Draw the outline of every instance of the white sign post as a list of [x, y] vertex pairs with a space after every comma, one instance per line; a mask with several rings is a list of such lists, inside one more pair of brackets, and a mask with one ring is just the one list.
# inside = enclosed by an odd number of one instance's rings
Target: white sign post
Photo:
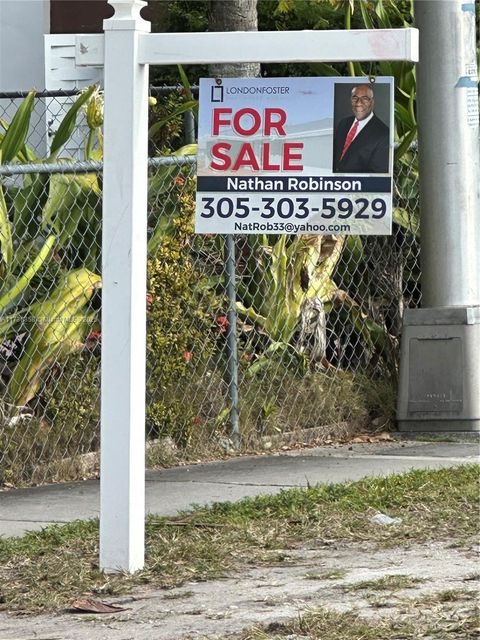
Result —
[[100, 567], [108, 571], [136, 571], [144, 566], [145, 424], [146, 278], [147, 238], [147, 192], [148, 66], [138, 64], [138, 42], [140, 34], [149, 31], [151, 25], [140, 17], [140, 10], [146, 3], [139, 0], [111, 0], [116, 12], [111, 19], [105, 21], [105, 143], [103, 193], [102, 294], [101, 464], [100, 531]]
[[105, 141], [103, 211], [102, 378], [100, 565], [105, 570], [134, 572], [144, 565], [144, 507], [145, 493], [144, 470], [145, 436], [145, 292], [147, 219], [147, 111], [148, 65], [193, 64], [252, 62], [344, 61], [395, 60], [418, 61], [418, 33], [416, 29], [337, 31], [257, 32], [149, 34], [150, 25], [140, 18], [140, 9], [147, 4], [141, 0], [109, 0], [116, 14], [104, 23], [106, 35], [78, 35], [76, 45], [76, 65], [105, 65]]
[[200, 233], [345, 234], [382, 235], [391, 233], [392, 204], [393, 126], [393, 78], [375, 78], [373, 83], [366, 78], [252, 78], [202, 79], [200, 83], [199, 147], [197, 163], [197, 204], [196, 231]]

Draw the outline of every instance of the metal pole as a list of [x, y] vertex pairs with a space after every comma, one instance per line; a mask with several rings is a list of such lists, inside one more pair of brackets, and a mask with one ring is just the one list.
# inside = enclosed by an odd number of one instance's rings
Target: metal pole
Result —
[[184, 137], [184, 144], [191, 144], [195, 143], [195, 123], [194, 116], [192, 111], [187, 111], [184, 115], [183, 121]]
[[239, 446], [241, 442], [241, 436], [239, 427], [238, 392], [238, 364], [236, 331], [237, 327], [236, 296], [235, 248], [234, 236], [226, 234], [225, 239], [226, 288], [228, 301], [228, 322], [226, 338], [227, 345], [227, 361], [228, 383], [230, 406], [230, 433], [232, 441], [235, 447]]
[[478, 366], [480, 347], [479, 243], [480, 209], [479, 128], [474, 4], [461, 0], [417, 0], [415, 4], [416, 18], [420, 33], [420, 61], [417, 71], [417, 104], [419, 140], [422, 288], [422, 309], [409, 309], [404, 313], [401, 352], [397, 418], [400, 431], [475, 431], [480, 429], [480, 372]]
[[417, 110], [418, 114], [421, 215], [422, 300], [423, 307], [472, 306], [480, 304], [479, 287], [479, 265], [480, 194], [478, 95], [474, 3], [463, 0], [416, 0], [415, 5], [416, 22], [420, 32], [420, 62], [417, 68]]

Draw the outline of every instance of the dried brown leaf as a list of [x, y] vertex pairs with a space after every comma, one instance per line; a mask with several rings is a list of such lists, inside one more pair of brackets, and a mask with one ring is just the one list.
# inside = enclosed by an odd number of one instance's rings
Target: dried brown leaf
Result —
[[90, 613], [114, 613], [127, 610], [125, 608], [88, 598], [79, 598], [74, 601], [71, 606], [71, 612]]

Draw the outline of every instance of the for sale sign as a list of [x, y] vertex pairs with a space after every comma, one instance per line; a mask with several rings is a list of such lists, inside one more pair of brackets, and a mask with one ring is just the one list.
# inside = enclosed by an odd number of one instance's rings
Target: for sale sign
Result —
[[379, 77], [373, 82], [366, 78], [315, 78], [243, 78], [201, 79], [198, 142], [196, 232], [201, 233], [343, 234], [382, 235], [391, 233], [392, 205], [393, 119], [393, 78]]

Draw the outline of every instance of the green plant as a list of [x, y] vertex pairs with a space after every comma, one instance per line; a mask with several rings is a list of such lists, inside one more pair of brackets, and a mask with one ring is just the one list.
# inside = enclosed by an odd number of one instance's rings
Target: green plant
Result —
[[345, 591], [368, 590], [387, 590], [392, 591], [412, 588], [426, 581], [424, 579], [403, 574], [388, 574], [380, 578], [368, 580], [364, 580], [348, 584], [342, 587]]
[[366, 400], [363, 387], [357, 383], [356, 377], [352, 373], [342, 371], [328, 372], [303, 371], [289, 364], [285, 357], [281, 359], [272, 355], [267, 362], [253, 374], [249, 373], [240, 378], [240, 414], [242, 426], [242, 435], [246, 443], [255, 447], [258, 443], [258, 436], [273, 436], [314, 429], [318, 441], [330, 439], [342, 440], [352, 431], [367, 424], [370, 408]]
[[241, 317], [254, 325], [257, 331], [248, 333], [247, 350], [255, 354], [248, 369], [251, 376], [268, 363], [269, 358], [282, 356], [286, 366], [293, 367], [305, 373], [310, 366], [328, 368], [326, 357], [328, 313], [339, 309], [344, 322], [352, 322], [368, 349], [372, 352], [384, 350], [388, 341], [384, 327], [374, 321], [362, 308], [351, 293], [342, 289], [345, 282], [337, 276], [346, 254], [344, 247], [351, 240], [344, 237], [326, 236], [258, 236], [249, 236], [240, 249], [238, 294], [240, 299], [237, 308]]
[[316, 297], [324, 302], [328, 301], [335, 287], [331, 279], [336, 260], [339, 254], [337, 247], [343, 240], [338, 240], [333, 247], [328, 245], [322, 236], [303, 236], [291, 237], [283, 235], [272, 242], [267, 235], [248, 236], [246, 245], [244, 267], [240, 275], [239, 294], [243, 302], [238, 302], [237, 307], [241, 315], [256, 323], [270, 338], [274, 342], [289, 343], [298, 324], [302, 306], [308, 298]]
[[[99, 364], [85, 357], [86, 338], [97, 320], [101, 279], [95, 272], [100, 271], [101, 223], [101, 184], [95, 174], [53, 174], [29, 173], [20, 187], [0, 188], [4, 204], [3, 227], [9, 232], [1, 247], [8, 254], [9, 240], [14, 254], [2, 266], [4, 277], [0, 290], [0, 341], [27, 333], [23, 350], [8, 379], [5, 398], [13, 408], [29, 404], [41, 418], [23, 419], [25, 452], [15, 451], [15, 461], [6, 453], [1, 460], [8, 461], [10, 480], [21, 481], [40, 466], [52, 463], [58, 457], [87, 452], [98, 444], [98, 416], [97, 371]], [[151, 300], [150, 333], [152, 350], [149, 371], [149, 389], [154, 400], [150, 408], [150, 424], [155, 434], [177, 432], [179, 442], [186, 443], [194, 426], [198, 428], [199, 412], [186, 408], [180, 397], [173, 401], [171, 393], [176, 383], [188, 379], [193, 370], [200, 370], [215, 346], [213, 318], [206, 300], [202, 311], [197, 304], [206, 291], [200, 292], [198, 276], [187, 252], [192, 228], [192, 180], [185, 187], [189, 197], [180, 195], [186, 182], [186, 171], [174, 166], [161, 167], [150, 179], [151, 231], [149, 238]], [[85, 159], [102, 159], [103, 95], [92, 86], [76, 101], [61, 124], [52, 144], [52, 153], [45, 161], [68, 162], [58, 158], [61, 147], [71, 134], [79, 111], [84, 110], [89, 131], [85, 144]], [[32, 91], [10, 125], [1, 122], [6, 133], [0, 136], [4, 160], [42, 162], [22, 143], [32, 111], [34, 95]], [[212, 333], [211, 345], [200, 349], [206, 331]], [[35, 446], [28, 434], [37, 432], [39, 447]], [[178, 155], [194, 151], [193, 146], [178, 150]], [[188, 358], [195, 343], [194, 362]], [[54, 468], [44, 471], [50, 478]]]
[[189, 80], [182, 66], [177, 64], [178, 72], [180, 76], [183, 87], [165, 97], [160, 100], [152, 96], [152, 108], [150, 112], [150, 123], [148, 135], [151, 144], [156, 153], [169, 153], [170, 149], [177, 147], [182, 137], [182, 116], [187, 112], [191, 112], [195, 120], [198, 120], [198, 101], [194, 98]]
[[[3, 278], [0, 288], [0, 342], [25, 330], [29, 334], [24, 351], [9, 380], [6, 391], [9, 402], [15, 405], [25, 405], [34, 398], [40, 386], [42, 373], [55, 358], [79, 347], [94, 316], [90, 304], [94, 291], [100, 287], [100, 278], [92, 270], [98, 270], [100, 222], [100, 189], [95, 175], [52, 175], [33, 172], [26, 177], [22, 186], [5, 188], [0, 183], [0, 234]], [[5, 132], [0, 137], [0, 162], [28, 161], [34, 163], [42, 161], [25, 144], [33, 108], [35, 92], [30, 92], [9, 124], [2, 120], [1, 125]], [[50, 155], [44, 161], [48, 163], [57, 160], [63, 146], [73, 132], [79, 111], [88, 105], [90, 133], [98, 131], [101, 123], [98, 117], [94, 118], [89, 102], [95, 98], [95, 87], [90, 87], [74, 103], [60, 124], [51, 144]], [[89, 135], [89, 154], [93, 153], [93, 137]]]
[[45, 406], [45, 417], [51, 425], [52, 437], [55, 441], [55, 450], [59, 450], [63, 456], [74, 456], [97, 450], [99, 442], [100, 410], [100, 360], [89, 349], [84, 347], [79, 353], [70, 353], [62, 358], [58, 358], [49, 370], [40, 393], [40, 403]]
[[191, 440], [193, 430], [205, 428], [204, 420], [194, 402], [185, 405], [183, 390], [187, 384], [191, 388], [195, 380], [205, 378], [216, 352], [215, 331], [215, 308], [218, 302], [210, 289], [202, 290], [200, 275], [196, 269], [189, 251], [193, 229], [193, 181], [182, 179], [179, 184], [181, 191], [169, 196], [175, 199], [176, 214], [169, 222], [168, 233], [164, 231], [155, 244], [155, 251], [148, 262], [148, 283], [149, 301], [147, 335], [147, 419], [150, 436], [172, 436], [177, 443], [184, 446]]
[[62, 481], [76, 478], [75, 473], [85, 474], [80, 455], [98, 450], [99, 438], [99, 389], [100, 367], [98, 359], [84, 348], [79, 353], [60, 354], [46, 370], [32, 406], [36, 413], [44, 415], [41, 419], [29, 414], [17, 416], [14, 408], [4, 404], [3, 418], [0, 431], [0, 445], [2, 452], [0, 460], [0, 484], [7, 483], [18, 485], [29, 482]]
[[[48, 298], [30, 305], [28, 309], [28, 319], [32, 325], [29, 329], [29, 338], [23, 354], [15, 368], [7, 386], [7, 396], [15, 405], [25, 405], [34, 398], [41, 384], [41, 376], [47, 365], [59, 356], [81, 349], [85, 337], [95, 318], [95, 314], [88, 310], [88, 306], [94, 293], [101, 285], [101, 277], [85, 269], [79, 269], [68, 273]], [[22, 317], [23, 327], [27, 321]]]
[[[174, 188], [182, 187], [186, 182], [191, 185], [188, 181], [190, 170], [188, 166], [182, 168], [175, 164], [159, 166], [150, 177], [148, 186], [149, 202], [149, 217], [148, 221], [150, 230], [148, 242], [148, 254], [153, 255], [165, 237], [170, 237], [176, 234], [175, 221], [178, 217], [178, 201], [174, 194], [178, 192]], [[180, 157], [196, 154], [197, 144], [188, 144], [171, 153], [171, 157]]]
[[[272, 355], [282, 353], [292, 362], [296, 361], [299, 367], [304, 369], [309, 361], [302, 354], [302, 349], [295, 344], [294, 335], [298, 328], [307, 302], [317, 300], [322, 308], [331, 301], [336, 289], [332, 276], [345, 239], [319, 236], [277, 236], [256, 235], [247, 237], [240, 249], [238, 296], [237, 309], [240, 315], [256, 327], [258, 335], [266, 337], [269, 341], [260, 350], [260, 358], [251, 363], [250, 371], [253, 375]], [[320, 314], [319, 322], [324, 317]], [[253, 348], [258, 350], [258, 344]]]
[[[4, 276], [0, 291], [0, 341], [27, 332], [24, 348], [9, 377], [5, 397], [12, 406], [29, 405], [50, 422], [53, 439], [58, 430], [67, 433], [83, 452], [83, 442], [96, 442], [92, 435], [96, 427], [96, 399], [79, 380], [81, 367], [85, 366], [85, 383], [91, 378], [83, 352], [86, 337], [96, 321], [99, 298], [96, 292], [101, 287], [100, 271], [101, 221], [101, 187], [96, 174], [51, 174], [33, 173], [27, 175], [20, 187], [0, 188], [2, 199], [2, 251], [9, 259], [1, 264]], [[185, 171], [173, 165], [158, 168], [150, 180], [150, 225], [149, 241], [151, 298], [150, 335], [153, 352], [149, 372], [150, 391], [155, 399], [150, 408], [151, 426], [158, 433], [177, 430], [177, 418], [181, 413], [186, 434], [199, 419], [198, 414], [188, 409], [180, 399], [170, 403], [174, 383], [185, 379], [205, 361], [215, 346], [213, 317], [206, 300], [202, 311], [197, 302], [211, 290], [202, 288], [188, 251], [193, 203], [191, 179], [187, 184], [188, 198], [180, 195], [186, 182]], [[103, 96], [96, 87], [91, 87], [78, 98], [61, 124], [52, 144], [51, 155], [43, 161], [68, 161], [57, 158], [61, 148], [73, 131], [78, 113], [84, 111], [89, 130], [85, 145], [85, 159], [102, 159]], [[3, 161], [42, 162], [24, 143], [33, 107], [34, 92], [30, 93], [10, 125], [1, 123], [6, 133], [0, 136]], [[192, 364], [187, 354], [193, 353], [193, 344], [201, 345], [205, 331], [213, 333], [210, 347], [196, 348]], [[194, 152], [195, 148], [191, 146], [178, 150], [177, 155]], [[61, 455], [69, 455], [59, 439], [56, 446]], [[78, 387], [84, 389], [85, 406], [77, 397]], [[66, 388], [76, 386], [76, 393], [69, 396]], [[179, 441], [186, 442], [190, 436], [180, 436]], [[28, 425], [34, 430], [36, 422], [32, 419]]]

